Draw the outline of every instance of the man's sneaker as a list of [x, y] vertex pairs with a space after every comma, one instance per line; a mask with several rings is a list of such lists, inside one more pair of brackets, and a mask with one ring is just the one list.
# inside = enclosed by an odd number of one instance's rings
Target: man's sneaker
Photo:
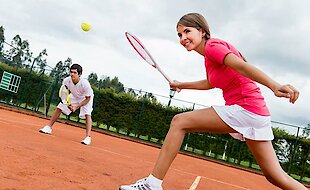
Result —
[[138, 180], [135, 184], [128, 185], [124, 185], [119, 188], [119, 190], [163, 190], [161, 186], [157, 187], [154, 187], [149, 184], [147, 178], [143, 178], [145, 179]]
[[83, 140], [80, 142], [85, 145], [89, 145], [91, 142], [91, 138], [92, 137], [88, 136]]
[[48, 126], [45, 126], [39, 130], [39, 132], [47, 134], [51, 134], [52, 132], [52, 128], [51, 127], [47, 125]]

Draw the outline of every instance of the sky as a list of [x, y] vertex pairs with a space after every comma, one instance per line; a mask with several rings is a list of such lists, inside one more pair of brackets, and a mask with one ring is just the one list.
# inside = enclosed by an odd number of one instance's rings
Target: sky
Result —
[[[203, 57], [195, 52], [189, 52], [180, 45], [176, 30], [176, 24], [183, 15], [192, 12], [201, 13], [209, 23], [212, 37], [222, 39], [234, 45], [243, 55], [249, 63], [262, 70], [268, 75], [280, 83], [285, 84], [289, 83], [295, 86], [300, 92], [300, 96], [297, 102], [293, 105], [283, 98], [277, 98], [267, 87], [259, 85], [272, 115], [272, 120], [303, 127], [310, 123], [310, 79], [309, 75], [310, 67], [309, 48], [310, 40], [310, 13], [308, 9], [310, 5], [310, 0], [262, 0], [258, 1], [238, 0], [231, 1], [217, 0], [194, 1], [176, 0], [153, 0], [65, 0], [61, 1], [51, 0], [0, 0], [0, 23], [5, 29], [6, 42], [10, 43], [15, 35], [20, 35], [23, 40], [28, 40], [33, 55], [37, 56], [42, 49], [47, 49], [48, 56], [47, 61], [49, 66], [53, 67], [57, 62], [66, 60], [69, 56], [76, 63], [82, 64], [84, 70], [83, 74], [85, 78], [93, 72], [100, 76], [118, 77], [120, 82], [126, 87], [146, 91], [165, 96], [169, 96], [169, 86], [165, 79], [153, 68], [146, 64], [130, 46], [124, 34], [127, 31], [137, 36], [149, 50], [156, 61], [170, 78], [180, 81], [192, 81], [204, 79], [206, 76]], [[207, 91], [185, 90], [175, 94], [170, 105], [181, 106], [180, 100], [207, 106], [224, 104], [221, 91], [217, 89]], [[92, 29], [87, 32], [81, 31], [81, 24], [84, 20], [92, 24]]]

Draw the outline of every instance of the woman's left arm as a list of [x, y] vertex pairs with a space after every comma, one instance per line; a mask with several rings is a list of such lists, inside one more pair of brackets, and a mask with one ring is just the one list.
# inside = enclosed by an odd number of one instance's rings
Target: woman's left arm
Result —
[[257, 68], [241, 59], [234, 54], [233, 53], [229, 53], [225, 58], [224, 60], [224, 64], [242, 75], [263, 85], [267, 87], [272, 90], [277, 97], [282, 97], [289, 98], [290, 103], [295, 103], [299, 96], [299, 94], [298, 90], [291, 85], [290, 84], [282, 85], [272, 79], [266, 74]]

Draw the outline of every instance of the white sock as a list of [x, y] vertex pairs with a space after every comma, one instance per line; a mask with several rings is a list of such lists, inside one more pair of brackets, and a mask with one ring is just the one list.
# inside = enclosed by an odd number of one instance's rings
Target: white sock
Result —
[[155, 177], [151, 174], [150, 174], [147, 179], [148, 179], [148, 182], [152, 185], [157, 186], [161, 186], [163, 181], [164, 180], [161, 180]]

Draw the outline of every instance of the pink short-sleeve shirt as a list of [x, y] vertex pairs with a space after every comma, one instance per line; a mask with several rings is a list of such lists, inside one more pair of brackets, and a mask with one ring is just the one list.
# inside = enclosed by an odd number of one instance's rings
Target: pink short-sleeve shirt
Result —
[[225, 102], [225, 105], [232, 105], [236, 104], [251, 112], [260, 115], [267, 116], [271, 115], [267, 107], [264, 99], [259, 88], [255, 82], [248, 78], [243, 76], [234, 70], [224, 64], [224, 59], [228, 53], [233, 53], [242, 59], [241, 54], [230, 44], [226, 42], [219, 39], [211, 38], [206, 42], [205, 53], [205, 66], [208, 79], [211, 85], [214, 87], [222, 89]]

